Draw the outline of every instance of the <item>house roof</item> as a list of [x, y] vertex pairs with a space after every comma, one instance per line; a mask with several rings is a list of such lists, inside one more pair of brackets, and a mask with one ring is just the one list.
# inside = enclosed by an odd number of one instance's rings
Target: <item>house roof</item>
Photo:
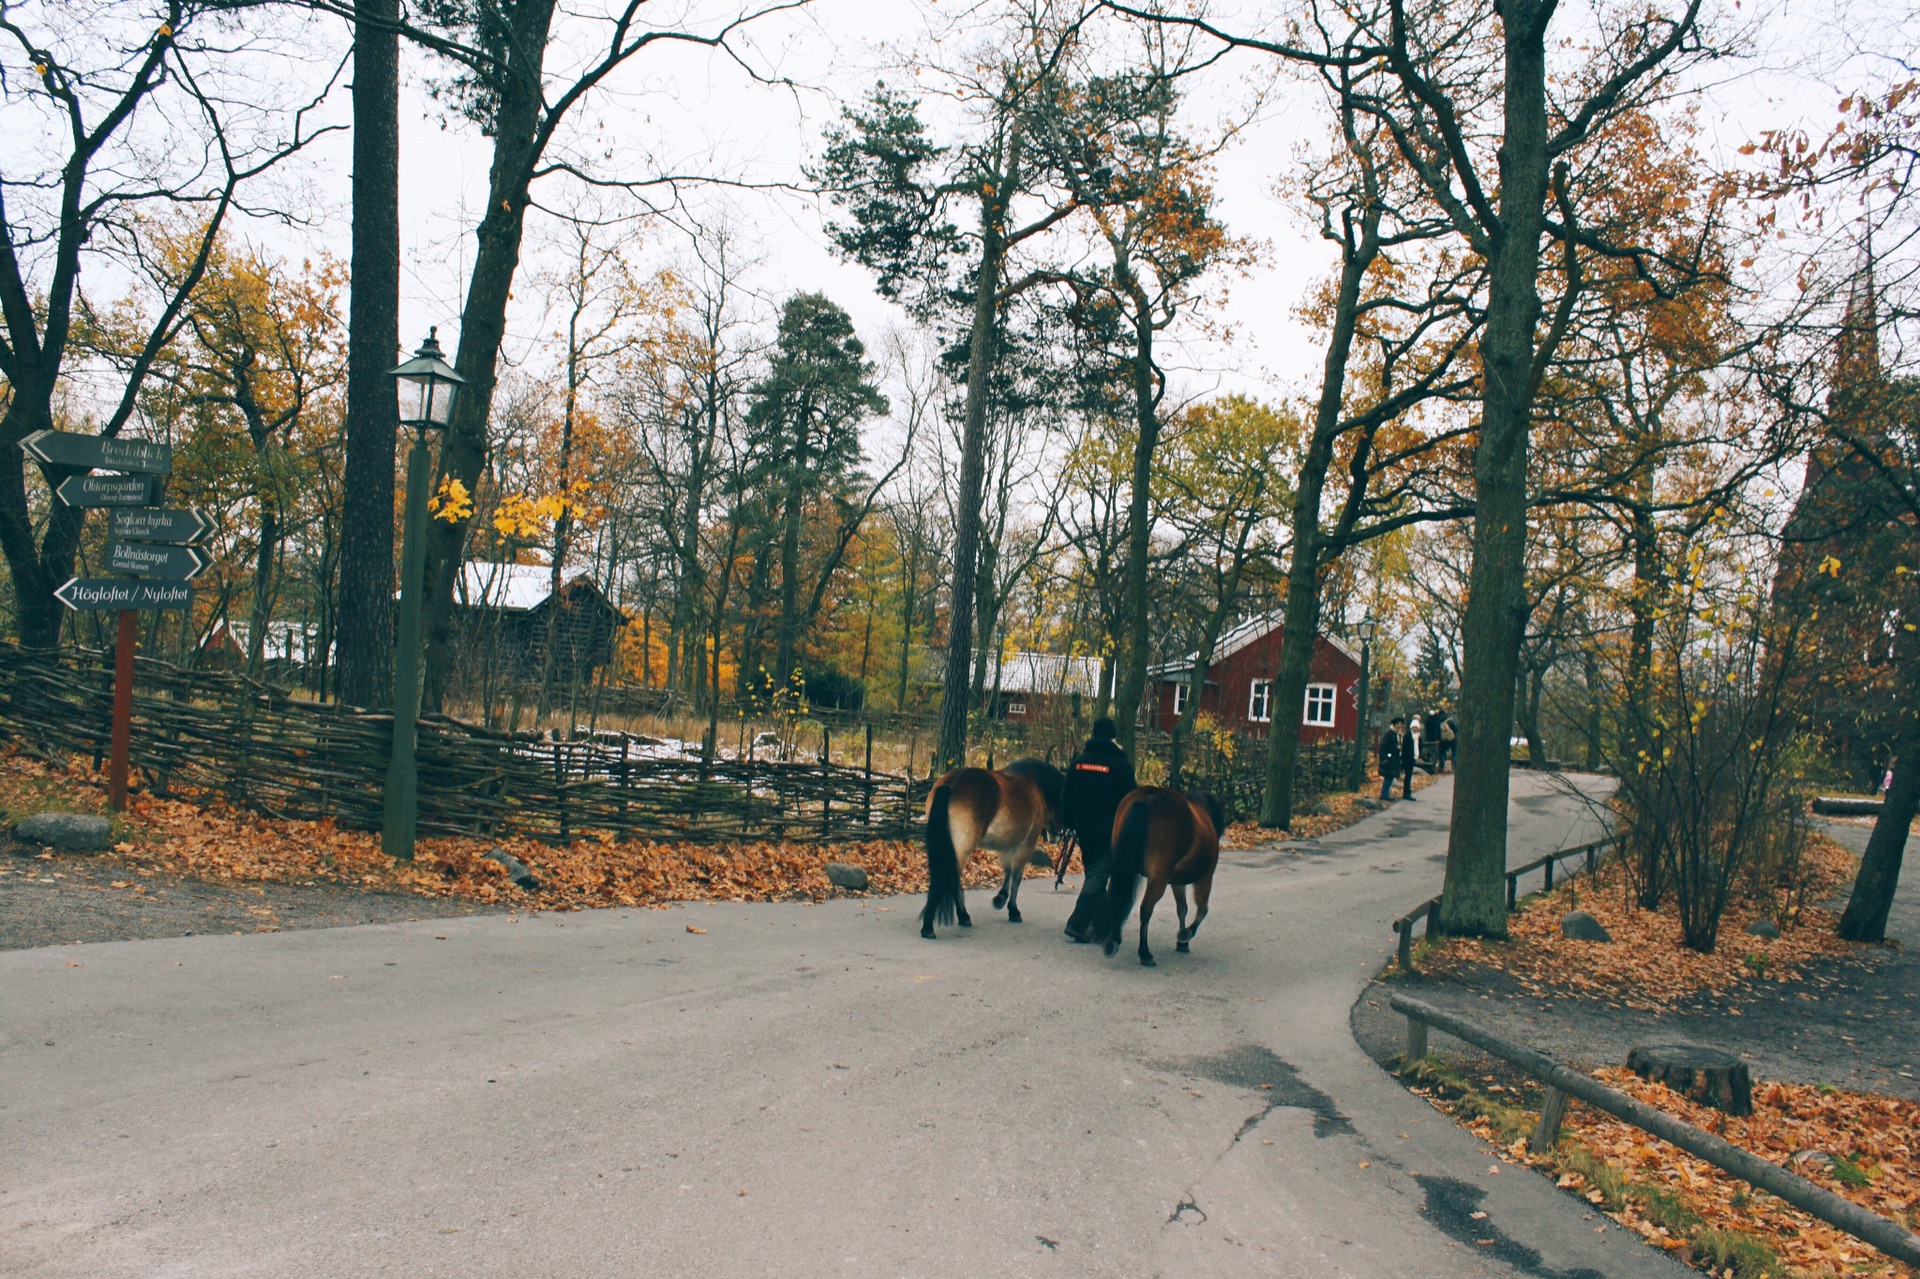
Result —
[[516, 564], [470, 561], [462, 565], [459, 583], [459, 599], [467, 605], [499, 608], [504, 611], [525, 611], [536, 607], [552, 593], [552, 566], [540, 564]]
[[[1097, 697], [1102, 663], [1097, 658], [1026, 652], [1016, 652], [1001, 657], [998, 668], [998, 684], [1002, 693], [1057, 694], [1080, 694]], [[990, 677], [988, 687], [994, 686]]]
[[[1216, 665], [1284, 625], [1284, 615], [1278, 611], [1245, 620], [1222, 634], [1217, 641], [1209, 666]], [[1155, 665], [1148, 670], [1150, 678], [1164, 680], [1189, 673], [1198, 655], [1196, 650], [1179, 659]], [[1358, 665], [1361, 658], [1338, 637], [1321, 630], [1317, 637]]]
[[[545, 564], [512, 564], [477, 561], [470, 561], [462, 565], [457, 594], [459, 602], [470, 607], [496, 608], [503, 612], [529, 612], [546, 602], [552, 593], [552, 567]], [[589, 576], [581, 574], [563, 581], [562, 591], [583, 583], [595, 596], [605, 600], [604, 594]], [[606, 601], [609, 608], [625, 617], [624, 612]]]

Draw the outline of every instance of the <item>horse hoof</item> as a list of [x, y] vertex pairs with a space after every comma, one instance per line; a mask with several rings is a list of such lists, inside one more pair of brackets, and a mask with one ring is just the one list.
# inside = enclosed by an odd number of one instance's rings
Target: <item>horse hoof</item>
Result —
[[1118, 945], [1118, 940], [1109, 940], [1103, 944], [1103, 952], [1104, 956], [1110, 958], [1117, 953]]
[[921, 937], [924, 939], [936, 939], [936, 934], [931, 926], [925, 926], [921, 931]]
[[1023, 916], [1016, 910], [1009, 910], [1008, 923], [1018, 924], [1023, 922]]
[[994, 909], [999, 909], [1005, 907], [1008, 898], [1004, 892], [995, 896], [992, 900], [991, 904]]
[[1186, 942], [1182, 941], [1177, 943], [1176, 948], [1177, 953], [1190, 953], [1190, 945]]
[[958, 918], [957, 922], [959, 927], [966, 928], [972, 927], [972, 922], [970, 917], [962, 915]]
[[1140, 957], [1140, 964], [1145, 967], [1156, 967], [1157, 963], [1151, 954], [1142, 954]]

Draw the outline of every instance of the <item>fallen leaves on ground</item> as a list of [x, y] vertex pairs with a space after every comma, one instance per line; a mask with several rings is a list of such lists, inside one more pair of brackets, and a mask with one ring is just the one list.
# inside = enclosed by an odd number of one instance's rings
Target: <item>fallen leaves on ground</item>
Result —
[[[1524, 1140], [1485, 1117], [1470, 1120], [1467, 1126], [1511, 1161], [1537, 1168], [1659, 1247], [1675, 1250], [1690, 1246], [1695, 1264], [1709, 1269], [1702, 1233], [1733, 1231], [1758, 1239], [1798, 1275], [1914, 1276], [1918, 1272], [1773, 1196], [1621, 1120], [1575, 1101], [1566, 1113], [1560, 1146], [1543, 1156], [1531, 1155]], [[1754, 1153], [1911, 1230], [1920, 1224], [1920, 1103], [1871, 1093], [1849, 1092], [1827, 1087], [1755, 1082], [1753, 1116], [1733, 1119], [1619, 1067], [1595, 1072], [1607, 1085]], [[1600, 1158], [1625, 1180], [1603, 1189], [1588, 1159]], [[1429, 1095], [1438, 1108], [1452, 1113], [1454, 1104]]]
[[[530, 839], [421, 838], [412, 863], [396, 863], [382, 853], [378, 833], [341, 830], [330, 822], [276, 820], [219, 805], [136, 794], [123, 818], [124, 837], [114, 851], [132, 865], [204, 880], [344, 885], [369, 891], [406, 892], [552, 910], [612, 906], [657, 906], [686, 901], [818, 901], [844, 893], [828, 882], [823, 869], [830, 860], [865, 868], [874, 895], [924, 892], [927, 886], [924, 850], [911, 841], [873, 841], [824, 845], [791, 841], [705, 844], [585, 837], [557, 846]], [[0, 806], [18, 812], [16, 794], [30, 794], [40, 809], [51, 799], [81, 812], [103, 810], [102, 785], [82, 763], [63, 770], [15, 752], [0, 752]], [[504, 867], [484, 855], [502, 848], [532, 869], [539, 886], [529, 891], [512, 884]], [[997, 858], [979, 854], [969, 865], [964, 883], [970, 888], [997, 887], [1001, 876]], [[1049, 873], [1035, 866], [1029, 877]]]
[[[1617, 860], [1603, 865], [1592, 877], [1581, 876], [1526, 902], [1510, 917], [1508, 942], [1453, 937], [1437, 943], [1422, 957], [1420, 968], [1436, 974], [1456, 973], [1473, 964], [1505, 971], [1528, 993], [1545, 998], [1575, 995], [1648, 1011], [1670, 1011], [1679, 1000], [1704, 993], [1720, 997], [1761, 981], [1793, 981], [1811, 960], [1870, 957], [1872, 949], [1838, 939], [1834, 913], [1812, 904], [1775, 918], [1771, 903], [1734, 898], [1721, 920], [1716, 950], [1705, 954], [1685, 947], [1672, 905], [1658, 912], [1643, 910], [1631, 899], [1625, 868]], [[1809, 899], [1822, 897], [1852, 877], [1857, 860], [1837, 843], [1815, 836], [1804, 853]], [[1561, 936], [1561, 917], [1576, 907], [1594, 916], [1614, 939], [1612, 943], [1578, 941]], [[1769, 940], [1745, 933], [1748, 925], [1760, 918], [1773, 919], [1783, 936]]]
[[[1318, 815], [1295, 814], [1289, 830], [1282, 832], [1260, 826], [1256, 821], [1231, 823], [1222, 840], [1223, 848], [1248, 849], [1269, 844], [1277, 838], [1302, 840], [1319, 837], [1350, 826], [1380, 810], [1363, 806], [1359, 801], [1377, 796], [1378, 778], [1373, 776], [1367, 789], [1356, 793], [1338, 793], [1319, 796], [1332, 811]], [[1417, 793], [1437, 783], [1439, 777], [1417, 772], [1412, 789]]]

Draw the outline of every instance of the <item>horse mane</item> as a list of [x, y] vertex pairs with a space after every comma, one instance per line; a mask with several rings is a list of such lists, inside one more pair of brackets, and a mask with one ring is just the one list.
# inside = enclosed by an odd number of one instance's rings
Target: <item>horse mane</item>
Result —
[[1039, 788], [1050, 806], [1058, 811], [1064, 792], [1065, 776], [1063, 772], [1043, 759], [1028, 757], [1009, 762], [1001, 771], [1009, 775], [1021, 777], [1031, 782]]
[[1191, 798], [1205, 808], [1214, 824], [1216, 836], [1224, 837], [1227, 829], [1227, 822], [1223, 804], [1216, 796], [1209, 792], [1193, 792]]

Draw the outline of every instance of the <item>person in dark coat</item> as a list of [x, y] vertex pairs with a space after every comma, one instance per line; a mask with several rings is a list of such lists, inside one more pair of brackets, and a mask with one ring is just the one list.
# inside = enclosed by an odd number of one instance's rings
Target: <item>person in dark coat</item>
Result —
[[1126, 753], [1117, 745], [1117, 728], [1111, 719], [1102, 716], [1094, 722], [1091, 738], [1068, 765], [1062, 806], [1065, 824], [1076, 832], [1085, 873], [1079, 896], [1064, 930], [1067, 937], [1078, 944], [1090, 941], [1094, 917], [1106, 893], [1114, 818], [1122, 799], [1137, 786], [1133, 766]]
[[1393, 784], [1402, 774], [1402, 753], [1404, 718], [1394, 717], [1378, 742], [1378, 769], [1382, 782], [1379, 798], [1383, 801], [1391, 800]]
[[1409, 728], [1402, 731], [1401, 742], [1401, 757], [1403, 784], [1403, 798], [1410, 800], [1416, 799], [1411, 790], [1414, 774], [1420, 763], [1420, 753], [1421, 737], [1415, 729]]

